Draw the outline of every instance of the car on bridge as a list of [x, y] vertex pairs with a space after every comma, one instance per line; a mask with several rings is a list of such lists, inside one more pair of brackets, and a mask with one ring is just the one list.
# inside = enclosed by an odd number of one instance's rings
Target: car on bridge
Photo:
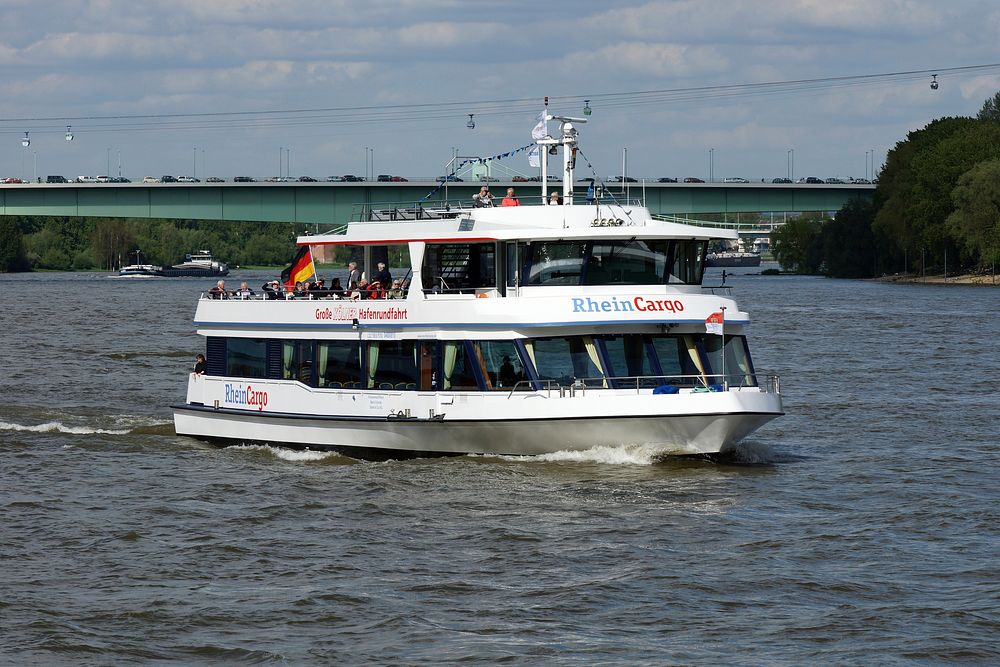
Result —
[[209, 183], [221, 183], [225, 182], [225, 179], [218, 177], [209, 177], [204, 180]]
[[147, 184], [153, 184], [161, 182], [155, 177], [149, 176], [147, 176], [142, 179], [142, 183]]
[[177, 182], [184, 183], [197, 183], [201, 181], [194, 177], [188, 176], [180, 176], [177, 178]]
[[657, 180], [657, 182], [662, 183], [677, 183], [678, 179], [676, 178], [662, 177]]
[[748, 179], [740, 177], [728, 177], [723, 179], [723, 183], [747, 183], [751, 182]]
[[391, 182], [408, 182], [408, 179], [405, 178], [400, 176], [392, 176], [390, 179]]
[[3, 179], [2, 183], [7, 184], [18, 184], [23, 183], [22, 179], [13, 177], [10, 177]]
[[93, 176], [87, 176], [81, 175], [76, 178], [76, 183], [98, 183], [97, 178]]
[[46, 179], [46, 183], [68, 183], [68, 180], [64, 177], [60, 175], [49, 175]]
[[830, 178], [826, 179], [825, 183], [828, 184], [843, 184], [846, 182], [845, 181], [839, 178], [833, 177], [834, 178]]
[[815, 177], [804, 177], [797, 180], [796, 182], [800, 184], [823, 184], [823, 180], [819, 178]]
[[686, 177], [683, 182], [686, 183], [704, 183], [704, 180], [694, 177]]
[[253, 177], [245, 176], [236, 176], [233, 180], [234, 183], [247, 183], [256, 182]]
[[376, 179], [377, 182], [390, 182], [392, 178], [390, 174], [379, 174]]
[[297, 179], [299, 183], [300, 182], [317, 182], [317, 179], [314, 178], [309, 176], [301, 176]]
[[794, 182], [789, 178], [780, 177], [772, 179], [771, 183], [776, 184], [791, 184]]
[[177, 183], [178, 179], [171, 175], [165, 175], [160, 178], [160, 183]]

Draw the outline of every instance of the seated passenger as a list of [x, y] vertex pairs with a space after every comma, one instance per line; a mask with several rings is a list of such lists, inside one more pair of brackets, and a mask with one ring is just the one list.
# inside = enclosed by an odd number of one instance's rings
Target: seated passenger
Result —
[[367, 299], [384, 299], [388, 297], [386, 291], [378, 280], [373, 280], [369, 285]]
[[263, 284], [261, 289], [265, 299], [274, 300], [281, 298], [281, 287], [279, 281], [273, 280]]
[[393, 299], [401, 299], [405, 298], [405, 294], [403, 290], [403, 279], [399, 278], [393, 280], [391, 289], [389, 291], [388, 298]]
[[248, 299], [254, 297], [255, 293], [252, 289], [248, 287], [248, 283], [246, 281], [242, 281], [240, 287], [234, 294], [237, 298], [244, 299]]
[[342, 286], [340, 278], [334, 278], [330, 287], [330, 291], [335, 298], [344, 298], [345, 295], [343, 286]]
[[218, 299], [227, 299], [231, 296], [226, 289], [224, 280], [220, 279], [215, 286], [208, 291], [209, 298]]
[[356, 290], [358, 297], [351, 296], [354, 298], [364, 300], [369, 298], [369, 283], [367, 279], [363, 278], [357, 283]]
[[498, 374], [499, 386], [504, 387], [514, 387], [518, 380], [517, 374], [509, 356], [504, 355]]

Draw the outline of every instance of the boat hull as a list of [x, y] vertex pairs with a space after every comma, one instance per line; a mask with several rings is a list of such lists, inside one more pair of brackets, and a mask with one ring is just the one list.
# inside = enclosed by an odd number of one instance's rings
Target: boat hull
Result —
[[766, 423], [782, 414], [779, 396], [761, 394], [752, 409], [736, 413], [696, 413], [669, 415], [598, 416], [525, 419], [430, 419], [332, 416], [256, 412], [185, 404], [173, 406], [176, 433], [220, 444], [254, 443], [343, 452], [367, 458], [396, 457], [391, 453], [404, 452], [411, 456], [482, 454], [505, 455], [536, 455], [562, 451], [581, 451], [600, 446], [620, 446], [639, 445], [655, 448], [662, 455], [714, 454], [732, 446]]

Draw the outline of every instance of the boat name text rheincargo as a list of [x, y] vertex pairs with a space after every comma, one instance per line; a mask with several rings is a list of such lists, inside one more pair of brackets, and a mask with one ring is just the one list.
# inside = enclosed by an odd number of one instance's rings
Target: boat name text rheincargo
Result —
[[662, 299], [650, 299], [640, 296], [627, 300], [614, 297], [599, 300], [591, 298], [572, 298], [573, 313], [610, 312], [661, 312], [665, 311], [675, 313], [684, 311], [684, 305], [680, 300]]
[[266, 391], [262, 391], [254, 390], [252, 385], [247, 385], [245, 388], [241, 385], [235, 385], [227, 382], [224, 387], [225, 389], [225, 402], [230, 404], [251, 406], [256, 408], [261, 411], [266, 407], [268, 400], [268, 395]]

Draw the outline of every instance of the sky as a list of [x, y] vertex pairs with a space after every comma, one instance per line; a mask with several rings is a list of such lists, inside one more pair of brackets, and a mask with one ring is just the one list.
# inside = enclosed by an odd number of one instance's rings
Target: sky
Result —
[[[0, 0], [0, 177], [78, 176], [121, 173], [135, 180], [147, 175], [248, 176], [378, 174], [433, 178], [444, 173], [452, 156], [494, 156], [526, 146], [546, 94], [553, 114], [581, 116], [585, 99], [593, 110], [581, 132], [577, 177], [627, 174], [636, 178], [743, 177], [756, 180], [790, 175], [794, 155], [794, 177], [865, 177], [906, 134], [942, 116], [973, 115], [1000, 87], [1000, 67], [948, 72], [949, 68], [1000, 63], [1000, 5], [993, 0], [672, 0], [460, 2], [456, 0], [143, 0]], [[534, 174], [522, 152], [493, 164], [494, 175]], [[868, 79], [851, 77], [937, 70], [940, 88], [931, 91], [929, 74]], [[761, 87], [752, 84], [837, 78], [843, 81]]]

